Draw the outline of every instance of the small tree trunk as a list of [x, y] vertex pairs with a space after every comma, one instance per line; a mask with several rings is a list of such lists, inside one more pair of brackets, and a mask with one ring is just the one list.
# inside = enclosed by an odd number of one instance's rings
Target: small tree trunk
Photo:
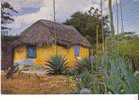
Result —
[[96, 56], [98, 54], [99, 42], [99, 26], [97, 22], [96, 29]]
[[112, 0], [109, 0], [108, 3], [109, 8], [110, 20], [111, 32], [113, 36], [115, 33], [113, 20], [113, 16], [112, 5]]

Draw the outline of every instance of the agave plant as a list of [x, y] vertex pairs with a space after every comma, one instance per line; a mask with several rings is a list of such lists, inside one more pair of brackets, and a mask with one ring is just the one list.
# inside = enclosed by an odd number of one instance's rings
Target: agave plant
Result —
[[86, 71], [90, 72], [91, 70], [91, 63], [89, 59], [85, 58], [81, 60], [77, 63], [76, 70], [78, 74], [80, 74]]
[[68, 67], [68, 65], [66, 64], [68, 64], [66, 59], [64, 57], [58, 56], [55, 56], [51, 57], [51, 59], [47, 62], [46, 67], [47, 65], [48, 74], [58, 75], [63, 74], [65, 74], [65, 72]]
[[80, 74], [80, 85], [79, 83], [80, 88], [90, 88], [92, 84], [93, 80], [92, 79], [92, 74], [86, 71]]
[[105, 76], [105, 83], [107, 88], [107, 92], [116, 93], [116, 94], [119, 93], [138, 93], [139, 89], [139, 85], [132, 69], [132, 67], [130, 63], [125, 61], [126, 60], [117, 53], [118, 52], [114, 52], [110, 55], [104, 55], [102, 59], [102, 62], [104, 66]]
[[65, 72], [66, 75], [72, 76], [76, 76], [78, 74], [76, 69], [74, 68], [67, 68]]
[[[85, 87], [92, 90], [92, 93], [112, 93], [116, 94], [123, 93], [138, 93], [139, 91], [139, 86], [138, 81], [139, 83], [139, 79], [138, 77], [134, 75], [134, 72], [132, 68], [132, 64], [129, 64], [131, 63], [127, 61], [116, 52], [112, 52], [114, 53], [105, 54], [99, 58], [101, 59], [101, 60], [91, 67], [91, 71], [89, 72], [84, 69], [83, 69], [81, 74], [80, 75], [80, 88], [83, 87]], [[95, 71], [93, 68], [94, 66], [98, 68]]]

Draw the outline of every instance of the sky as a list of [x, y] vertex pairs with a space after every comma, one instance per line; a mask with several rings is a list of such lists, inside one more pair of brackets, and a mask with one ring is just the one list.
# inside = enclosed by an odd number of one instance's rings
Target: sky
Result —
[[[9, 32], [9, 34], [16, 35], [20, 34], [21, 32], [35, 22], [40, 19], [45, 19], [54, 21], [53, 20], [53, 0], [1, 0], [3, 1], [7, 1], [18, 11], [17, 15], [16, 13], [12, 13], [13, 16], [15, 20], [12, 24], [8, 25], [13, 29]], [[88, 10], [92, 6], [96, 8], [100, 8], [100, 0], [55, 0], [56, 2], [56, 21], [60, 23], [64, 22], [67, 18], [68, 20], [72, 14], [78, 11], [84, 12]], [[122, 1], [123, 9], [124, 28], [126, 32], [130, 31], [135, 32], [139, 34], [139, 0], [120, 0]], [[107, 0], [103, 0], [103, 7], [104, 15], [108, 14], [108, 5]], [[113, 7], [115, 27], [116, 28], [116, 6], [115, 0], [113, 0]]]

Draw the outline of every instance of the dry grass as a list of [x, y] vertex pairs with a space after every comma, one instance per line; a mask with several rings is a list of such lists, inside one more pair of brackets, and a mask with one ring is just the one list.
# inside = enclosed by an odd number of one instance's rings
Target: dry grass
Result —
[[45, 76], [38, 76], [34, 74], [27, 74], [21, 73], [19, 74], [15, 74], [12, 79], [5, 79], [4, 75], [2, 73], [1, 78], [1, 85], [2, 93], [5, 94], [64, 94], [75, 93], [77, 89], [76, 82], [72, 79], [68, 77], [64, 76], [47, 76], [49, 75]]

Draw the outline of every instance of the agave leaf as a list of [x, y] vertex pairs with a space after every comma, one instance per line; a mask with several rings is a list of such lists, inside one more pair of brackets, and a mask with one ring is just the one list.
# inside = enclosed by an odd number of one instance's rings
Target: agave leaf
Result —
[[64, 57], [58, 56], [53, 56], [55, 57], [51, 57], [51, 58], [47, 63], [46, 65], [48, 66], [47, 70], [48, 68], [48, 73], [51, 74], [64, 74], [67, 66], [66, 59]]

